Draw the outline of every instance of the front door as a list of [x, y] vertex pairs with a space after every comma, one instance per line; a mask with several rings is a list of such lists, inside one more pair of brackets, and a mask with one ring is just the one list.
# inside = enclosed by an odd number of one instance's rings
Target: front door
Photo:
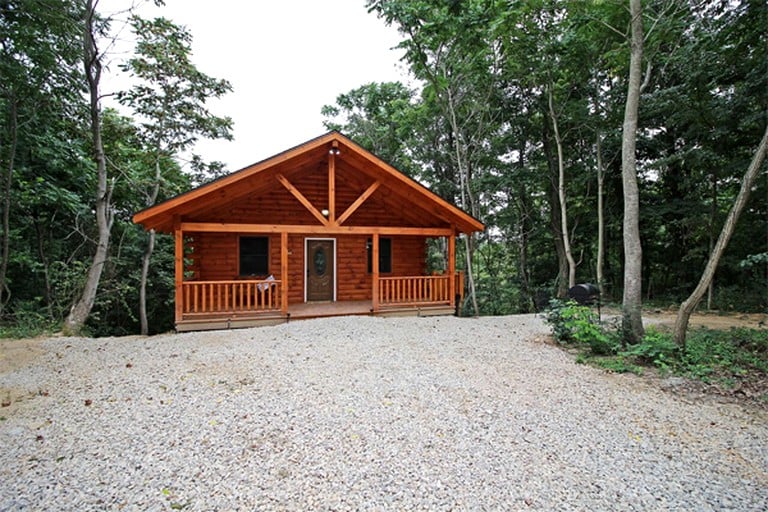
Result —
[[308, 239], [306, 243], [306, 268], [307, 282], [306, 287], [307, 291], [306, 298], [307, 301], [334, 301], [334, 295], [335, 277], [334, 273], [335, 267], [334, 240], [322, 240]]

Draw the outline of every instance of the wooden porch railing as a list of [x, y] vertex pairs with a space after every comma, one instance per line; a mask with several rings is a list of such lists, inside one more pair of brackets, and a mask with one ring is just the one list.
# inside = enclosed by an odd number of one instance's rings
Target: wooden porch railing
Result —
[[444, 275], [420, 276], [384, 277], [379, 278], [379, 304], [383, 306], [402, 305], [438, 305], [443, 304], [448, 305], [452, 303], [450, 280], [456, 276]]
[[229, 281], [183, 281], [182, 286], [182, 314], [207, 313], [231, 313], [273, 311], [281, 309], [282, 282], [278, 280], [233, 280]]

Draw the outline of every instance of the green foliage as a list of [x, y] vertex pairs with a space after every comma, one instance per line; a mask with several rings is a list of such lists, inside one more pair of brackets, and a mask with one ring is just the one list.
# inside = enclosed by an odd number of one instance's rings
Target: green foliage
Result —
[[687, 339], [685, 351], [681, 356], [677, 368], [678, 373], [707, 381], [719, 380], [732, 381], [742, 380], [751, 376], [768, 376], [768, 330], [764, 329], [733, 328], [727, 331], [705, 329], [692, 330]]
[[644, 366], [655, 368], [663, 374], [672, 374], [709, 382], [716, 382], [730, 388], [739, 383], [761, 382], [768, 378], [768, 329], [757, 329], [735, 328], [726, 331], [722, 330], [698, 329], [689, 334], [685, 348], [676, 345], [671, 334], [652, 326], [648, 328], [642, 342], [622, 350], [617, 342], [619, 326], [614, 326], [612, 333], [594, 325], [588, 309], [570, 302], [554, 301], [545, 319], [552, 327], [554, 337], [560, 342], [569, 344], [579, 350], [576, 361], [582, 364], [590, 364], [613, 372], [642, 374]]
[[643, 375], [643, 366], [634, 363], [632, 359], [623, 355], [607, 355], [605, 356], [597, 356], [583, 357], [582, 364], [588, 363], [613, 373], [632, 373], [636, 375]]
[[642, 364], [655, 366], [663, 371], [668, 371], [678, 358], [678, 347], [669, 333], [662, 332], [650, 326], [646, 331], [645, 335], [640, 343], [629, 346], [627, 350], [620, 353], [624, 357], [633, 358]]
[[53, 319], [45, 313], [45, 307], [41, 297], [32, 300], [21, 302], [16, 305], [16, 310], [13, 319], [5, 325], [0, 325], [0, 338], [10, 338], [14, 339], [35, 337], [40, 335], [49, 334], [57, 331], [59, 327], [59, 322]]
[[611, 354], [616, 346], [615, 338], [605, 331], [594, 312], [588, 306], [581, 306], [573, 301], [563, 301], [555, 299], [551, 301], [546, 316], [546, 321], [552, 328], [555, 339], [562, 343], [571, 343], [588, 347], [593, 354], [598, 355]]

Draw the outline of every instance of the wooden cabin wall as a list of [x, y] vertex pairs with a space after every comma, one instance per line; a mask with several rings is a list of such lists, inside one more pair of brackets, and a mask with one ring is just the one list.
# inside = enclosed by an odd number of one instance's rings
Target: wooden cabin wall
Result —
[[[189, 247], [187, 271], [193, 272], [196, 280], [229, 280], [238, 279], [238, 233], [194, 233], [187, 238]], [[336, 259], [337, 301], [371, 300], [372, 277], [367, 268], [367, 246], [369, 235], [327, 237], [336, 239]], [[382, 276], [424, 275], [426, 268], [426, 241], [424, 237], [392, 237], [392, 274], [382, 273]], [[304, 281], [305, 235], [288, 235], [288, 277], [289, 303], [304, 303]], [[277, 279], [281, 278], [280, 234], [271, 234], [269, 238], [269, 273]], [[243, 236], [260, 236], [248, 234]]]
[[[193, 222], [280, 224], [303, 224], [317, 226], [319, 221], [282, 185], [276, 181], [274, 185], [267, 191], [247, 196], [233, 203], [196, 215], [190, 215], [186, 220]], [[402, 203], [381, 187], [347, 219], [346, 225], [370, 226], [436, 227], [440, 225], [438, 220], [428, 221], [429, 215], [421, 215], [418, 205]], [[289, 175], [288, 179], [294, 187], [312, 203], [317, 210], [328, 209], [328, 194], [327, 169], [321, 167], [314, 171], [301, 175]], [[357, 200], [373, 181], [371, 178], [350, 175], [350, 171], [338, 171], [336, 181], [336, 217], [341, 216], [352, 203]]]
[[427, 246], [425, 237], [392, 237], [393, 276], [420, 276], [426, 274], [426, 254]]

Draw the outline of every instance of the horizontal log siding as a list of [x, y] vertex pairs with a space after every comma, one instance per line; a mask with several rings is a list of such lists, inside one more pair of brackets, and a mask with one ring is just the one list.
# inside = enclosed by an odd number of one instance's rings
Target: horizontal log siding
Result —
[[[192, 251], [188, 256], [187, 271], [194, 271], [195, 280], [210, 281], [224, 281], [238, 279], [238, 235], [230, 233], [194, 233], [188, 238]], [[367, 236], [336, 236], [337, 301], [372, 300], [372, 276], [367, 271]], [[392, 237], [392, 272], [381, 276], [419, 276], [425, 274], [426, 243], [424, 237]], [[304, 268], [305, 235], [289, 235], [288, 240], [288, 304], [304, 303]], [[269, 235], [269, 273], [279, 280], [281, 276], [280, 259], [280, 234]]]
[[[392, 251], [393, 267], [391, 276], [420, 276], [426, 274], [426, 239], [423, 237], [392, 237]], [[388, 274], [382, 274], [382, 276], [388, 276]]]
[[[195, 279], [204, 281], [231, 280], [240, 278], [238, 264], [239, 252], [238, 239], [240, 235], [229, 233], [194, 233], [191, 244], [193, 251], [186, 256], [192, 262], [186, 267], [194, 272]], [[273, 275], [276, 279], [280, 279], [280, 234], [266, 235], [269, 239], [269, 263], [268, 274]], [[247, 234], [242, 236], [259, 236], [261, 235]]]
[[288, 280], [288, 300], [289, 304], [304, 303], [304, 235], [289, 235], [288, 240], [288, 271], [289, 275]]
[[268, 192], [258, 195], [248, 196], [230, 205], [202, 214], [188, 217], [190, 221], [199, 222], [244, 223], [275, 224], [300, 224], [317, 225], [318, 221], [291, 193], [280, 184], [276, 182], [275, 186]]
[[371, 300], [371, 277], [367, 272], [367, 250], [366, 246], [368, 237], [362, 236], [352, 236], [348, 237], [337, 237], [337, 301]]
[[[273, 177], [268, 177], [275, 183], [266, 191], [252, 194], [227, 205], [203, 213], [187, 216], [184, 221], [195, 222], [246, 223], [273, 224], [296, 224], [319, 225], [318, 220], [281, 184]], [[382, 187], [357, 209], [345, 224], [359, 226], [441, 227], [440, 221], [416, 205], [404, 202]], [[286, 174], [286, 178], [319, 211], [328, 208], [327, 169], [321, 166], [316, 169], [303, 175]], [[336, 183], [336, 217], [341, 216], [348, 207], [358, 199], [373, 182], [372, 178], [351, 175], [349, 171], [337, 170]]]

